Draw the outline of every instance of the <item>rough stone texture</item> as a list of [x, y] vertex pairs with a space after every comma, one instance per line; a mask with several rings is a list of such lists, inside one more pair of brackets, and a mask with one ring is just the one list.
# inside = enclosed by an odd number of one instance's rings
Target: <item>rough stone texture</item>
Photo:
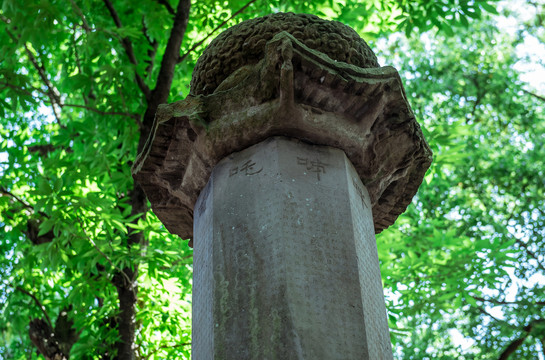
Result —
[[[193, 208], [199, 194], [204, 187], [215, 165], [224, 157], [258, 143], [272, 136], [288, 136], [315, 144], [335, 147], [344, 150], [369, 192], [376, 234], [391, 225], [406, 208], [416, 192], [431, 161], [431, 152], [409, 106], [397, 71], [393, 67], [362, 68], [339, 61], [312, 49], [286, 32], [279, 32], [266, 43], [260, 60], [240, 67], [224, 79], [211, 94], [189, 95], [185, 100], [160, 107], [157, 113], [153, 132], [133, 168], [133, 175], [146, 192], [154, 211], [170, 232], [175, 233], [185, 239], [192, 238]], [[368, 59], [367, 50], [362, 50], [361, 58]], [[335, 32], [337, 24], [330, 29]]]
[[216, 166], [195, 207], [195, 230], [193, 300], [193, 360], [296, 359], [321, 360], [392, 359], [392, 355], [372, 220], [370, 199], [353, 166], [341, 150], [329, 147], [310, 145], [296, 140], [275, 137], [227, 157]]
[[340, 61], [360, 67], [379, 67], [376, 56], [365, 42], [353, 29], [339, 22], [323, 20], [314, 15], [307, 14], [277, 13], [245, 21], [226, 30], [213, 40], [199, 59], [192, 75], [191, 88], [191, 95], [205, 95], [213, 93], [219, 84], [237, 70], [247, 65], [257, 64], [262, 59], [266, 44], [270, 40], [278, 33], [285, 31], [311, 49], [319, 51], [335, 61]]

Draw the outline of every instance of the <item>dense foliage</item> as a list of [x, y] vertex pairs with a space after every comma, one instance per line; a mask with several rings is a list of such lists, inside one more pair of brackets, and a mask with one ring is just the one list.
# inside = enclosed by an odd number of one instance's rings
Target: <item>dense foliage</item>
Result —
[[434, 162], [413, 204], [394, 226], [379, 237], [386, 289], [390, 290], [390, 307], [392, 332], [412, 345], [397, 348], [401, 359], [420, 359], [426, 355], [449, 359], [491, 359], [542, 359], [545, 354], [545, 197], [545, 123], [544, 98], [520, 79], [516, 70], [522, 48], [516, 46], [530, 36], [522, 23], [512, 35], [499, 32], [494, 21], [486, 20], [458, 29], [457, 36], [391, 41], [387, 47], [405, 74], [407, 91], [414, 109], [423, 124], [434, 153]]
[[[543, 94], [521, 80], [517, 67], [523, 60], [516, 48], [530, 37], [543, 46], [543, 4], [525, 4], [526, 17], [506, 10], [499, 16], [494, 3], [481, 0], [280, 1], [144, 0], [137, 3], [125, 0], [2, 0], [0, 14], [0, 250], [6, 255], [0, 259], [0, 357], [8, 359], [68, 358], [85, 359], [189, 359], [191, 340], [191, 292], [192, 252], [185, 241], [169, 234], [149, 209], [145, 198], [130, 176], [130, 167], [147, 136], [158, 104], [180, 100], [187, 94], [192, 68], [204, 46], [224, 28], [246, 19], [277, 11], [307, 12], [342, 21], [356, 29], [377, 51], [382, 64], [397, 66], [406, 82], [407, 93], [436, 157], [414, 202], [394, 226], [377, 237], [393, 340], [398, 359], [452, 358], [479, 359], [534, 359], [545, 356], [545, 282], [544, 203], [545, 119]], [[517, 23], [516, 31], [507, 33], [496, 23], [505, 16]]]

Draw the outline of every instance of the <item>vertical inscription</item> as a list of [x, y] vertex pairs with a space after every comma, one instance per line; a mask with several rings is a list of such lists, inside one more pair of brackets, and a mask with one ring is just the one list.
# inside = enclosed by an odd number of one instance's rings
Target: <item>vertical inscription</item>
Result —
[[297, 157], [297, 164], [305, 166], [305, 167], [307, 171], [316, 173], [317, 177], [317, 178], [320, 182], [320, 175], [321, 173], [325, 174], [326, 172], [326, 166], [328, 166], [328, 164], [324, 163], [319, 159], [311, 160], [307, 158], [305, 158]]
[[362, 202], [363, 207], [368, 208], [368, 206], [365, 200], [364, 190], [362, 189], [356, 180], [356, 179], [353, 178], [352, 180], [354, 187], [359, 195]]
[[237, 174], [243, 174], [247, 176], [254, 175], [259, 173], [263, 170], [262, 166], [258, 171], [255, 166], [257, 164], [250, 159], [240, 166], [235, 166], [230, 169], [229, 173], [229, 177], [231, 177]]

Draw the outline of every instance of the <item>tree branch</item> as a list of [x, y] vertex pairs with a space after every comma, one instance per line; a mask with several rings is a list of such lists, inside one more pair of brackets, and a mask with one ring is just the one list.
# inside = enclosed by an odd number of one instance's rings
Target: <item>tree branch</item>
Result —
[[[121, 39], [121, 43], [126, 52], [130, 62], [135, 66], [134, 72], [137, 84], [143, 93], [147, 101], [149, 101], [151, 93], [149, 88], [145, 82], [142, 78], [138, 73], [136, 67], [138, 64], [132, 45], [131, 41], [126, 37]], [[110, 0], [103, 0], [117, 28], [122, 28], [122, 24], [120, 19], [114, 7]]]
[[91, 30], [82, 11], [75, 2], [74, 0], [70, 0], [70, 2], [76, 13], [81, 19], [82, 21], [83, 27], [86, 33], [92, 32], [91, 31]]
[[[190, 0], [180, 0], [177, 7], [171, 32], [166, 46], [158, 76], [156, 86], [153, 91], [152, 97], [151, 108], [155, 107], [167, 101], [174, 75], [174, 70], [177, 63], [182, 42], [184, 38], [188, 22], [191, 2]], [[154, 108], [152, 113], [155, 113], [156, 108]]]
[[471, 112], [465, 116], [466, 120], [466, 125], [471, 120], [475, 121], [475, 116], [477, 109], [477, 108], [480, 104], [484, 96], [484, 95], [481, 90], [480, 83], [474, 75], [471, 79], [476, 89], [476, 98], [473, 105]]
[[[7, 87], [13, 89], [18, 92], [22, 93], [29, 96], [33, 98], [35, 98], [34, 94], [32, 94], [32, 92], [24, 88], [18, 87], [20, 86], [15, 85], [5, 82], [1, 81], [0, 84], [0, 85], [4, 85], [4, 87]], [[34, 88], [32, 88], [33, 91], [37, 91], [41, 93], [42, 94], [47, 96], [47, 93], [40, 89]]]
[[[38, 145], [33, 145], [27, 146], [28, 149], [30, 153], [38, 153], [42, 156], [46, 156], [51, 152], [52, 152], [58, 148], [50, 144], [36, 144]], [[72, 151], [71, 149], [68, 150]]]
[[158, 3], [164, 6], [171, 15], [175, 15], [175, 12], [171, 5], [169, 4], [167, 0], [157, 0]]
[[523, 241], [515, 237], [516, 243], [525, 250], [526, 253], [536, 261], [537, 265], [541, 270], [545, 272], [545, 265], [543, 265], [535, 253], [533, 253]]
[[501, 360], [507, 360], [511, 354], [515, 352], [518, 347], [520, 347], [525, 340], [528, 336], [530, 334], [526, 334], [520, 338], [516, 339], [510, 343], [507, 347], [500, 355], [498, 359]]
[[[81, 62], [77, 47], [77, 40], [76, 36], [77, 30], [77, 25], [73, 23], [72, 43], [72, 47], [74, 54], [76, 62], [76, 66], [78, 70], [79, 74], [83, 74], [83, 70], [81, 64]], [[87, 96], [91, 96], [95, 98], [91, 90], [88, 95], [87, 95], [82, 92], [82, 98], [86, 106], [90, 102], [88, 101]], [[91, 84], [93, 79], [91, 77]]]
[[545, 97], [541, 96], [527, 90], [523, 89], [522, 90], [523, 92], [543, 102], [545, 102]]
[[483, 314], [488, 316], [497, 322], [502, 323], [507, 323], [503, 320], [501, 320], [495, 317], [483, 308], [481, 307], [477, 307], [478, 310]]
[[510, 343], [507, 347], [500, 355], [498, 359], [501, 360], [507, 360], [511, 354], [513, 354], [522, 344], [530, 334], [536, 324], [545, 322], [545, 319], [534, 319], [527, 325], [523, 329], [524, 333], [521, 337], [514, 340]]
[[[140, 137], [137, 149], [137, 153], [141, 151], [151, 130], [157, 108], [160, 104], [165, 103], [168, 99], [180, 50], [182, 42], [184, 38], [189, 18], [191, 0], [180, 0], [177, 7], [171, 31], [162, 60], [157, 79], [155, 88], [152, 92], [151, 99], [145, 112], [143, 118]], [[144, 203], [146, 202], [143, 192], [136, 183], [135, 186], [135, 195], [138, 191], [138, 197], [142, 196]]]
[[148, 30], [145, 22], [145, 18], [143, 15], [142, 20], [142, 31], [147, 40], [151, 47], [152, 48], [148, 50], [147, 55], [148, 55], [150, 59], [147, 66], [145, 70], [146, 74], [146, 76], [148, 79], [151, 75], [153, 68], [156, 53], [158, 48], [158, 44], [157, 40], [153, 39], [151, 39], [148, 35]]
[[242, 7], [237, 11], [231, 15], [228, 19], [224, 21], [215, 28], [202, 39], [196, 43], [183, 55], [179, 57], [177, 63], [183, 62], [195, 49], [201, 45], [217, 31], [224, 26], [235, 17], [241, 13], [253, 3], [258, 0], [251, 0]]
[[[60, 93], [52, 83], [47, 76], [44, 64], [39, 64], [38, 61], [26, 43], [23, 44], [26, 53], [30, 61], [48, 90], [47, 94], [51, 101], [52, 105], [52, 109], [57, 122], [61, 126], [59, 115], [55, 106], [56, 105], [60, 107]], [[18, 37], [16, 36], [6, 27], [6, 32], [11, 39], [17, 44], [18, 42]], [[11, 20], [3, 16], [1, 18], [7, 25], [11, 24]]]
[[[0, 192], [3, 194], [11, 197], [21, 204], [26, 208], [30, 210], [35, 211], [33, 206], [9, 191], [5, 188], [4, 187], [0, 187]], [[39, 214], [47, 218], [49, 218], [49, 216], [43, 212], [37, 210], [38, 214]]]
[[32, 298], [33, 300], [40, 309], [44, 315], [49, 326], [53, 329], [53, 326], [50, 318], [45, 310], [45, 308], [37, 298], [35, 295], [26, 290], [19, 286], [15, 286], [9, 285], [10, 286]]
[[[94, 112], [102, 115], [106, 115], [125, 116], [130, 117], [138, 121], [140, 121], [138, 114], [121, 112], [102, 111], [85, 105], [65, 103], [56, 104], [61, 108], [68, 107], [80, 108]], [[13, 89], [26, 95], [30, 96], [34, 98], [34, 95], [29, 91], [25, 89], [9, 83], [4, 82], [0, 82], [0, 84]], [[43, 94], [47, 95], [48, 94], [40, 89], [32, 88], [33, 91], [37, 91]], [[41, 100], [45, 103], [47, 101]]]
[[[31, 52], [26, 43], [23, 44], [26, 53], [34, 68], [37, 70], [40, 77], [44, 83], [51, 93], [49, 95], [53, 97], [52, 102], [54, 101], [55, 103], [60, 102], [60, 94], [47, 77], [45, 73], [45, 68], [42, 64], [40, 65], [32, 52]], [[10, 30], [6, 28], [6, 32], [11, 39], [14, 43], [18, 43], [18, 37], [13, 34]], [[12, 22], [8, 19], [2, 16], [2, 20], [7, 24], [9, 24]]]
[[125, 116], [133, 118], [137, 120], [139, 120], [138, 114], [134, 114], [121, 112], [113, 112], [103, 111], [90, 107], [84, 105], [74, 104], [65, 104], [67, 103], [61, 105], [64, 107], [69, 107], [80, 108], [103, 115], [108, 115]]
[[79, 224], [84, 235], [84, 238], [88, 240], [91, 244], [108, 262], [108, 263], [120, 273], [124, 276], [124, 278], [127, 282], [128, 287], [131, 289], [133, 288], [132, 284], [132, 280], [130, 279], [126, 273], [113, 263], [111, 259], [105, 254], [89, 236], [85, 230], [84, 224], [83, 223], [81, 219], [76, 214], [76, 218]]
[[[60, 97], [60, 93], [48, 78], [45, 72], [45, 67], [43, 64], [39, 64], [37, 59], [34, 56], [25, 42], [24, 47], [28, 57], [31, 62], [36, 70], [37, 70], [40, 77], [48, 89], [48, 93], [51, 99], [53, 105], [55, 104], [59, 106], [61, 102]], [[55, 108], [53, 108], [53, 109], [55, 113]], [[57, 117], [59, 115], [55, 114]]]
[[[492, 303], [498, 305], [521, 305], [521, 303], [519, 302], [514, 301], [512, 302], [508, 301], [504, 301], [493, 299], [488, 299], [476, 296], [472, 296], [475, 300], [483, 302], [487, 302]], [[539, 305], [545, 305], [545, 301], [540, 301], [536, 302], [530, 304]]]

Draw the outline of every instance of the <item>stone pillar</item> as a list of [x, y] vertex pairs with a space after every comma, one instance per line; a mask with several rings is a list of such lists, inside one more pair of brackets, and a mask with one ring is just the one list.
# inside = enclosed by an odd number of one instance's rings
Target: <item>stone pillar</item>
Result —
[[391, 359], [392, 355], [381, 281], [369, 196], [357, 173], [343, 151], [332, 147], [311, 145], [286, 138], [273, 137], [224, 159], [215, 168], [195, 207], [194, 288], [193, 338], [192, 342], [194, 359]]
[[160, 107], [150, 139], [134, 164], [133, 175], [146, 192], [154, 211], [168, 230], [194, 242], [193, 360], [258, 359], [392, 359], [392, 355], [374, 234], [390, 226], [409, 204], [431, 162], [431, 152], [409, 106], [398, 73], [391, 66], [380, 67], [368, 46], [353, 30], [337, 22], [329, 22], [310, 15], [276, 14], [244, 22], [225, 31], [206, 49], [194, 70], [190, 95], [182, 101]]

